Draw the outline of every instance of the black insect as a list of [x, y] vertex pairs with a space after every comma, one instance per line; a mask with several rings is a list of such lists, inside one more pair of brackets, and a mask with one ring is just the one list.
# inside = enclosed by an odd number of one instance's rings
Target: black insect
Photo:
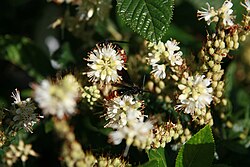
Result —
[[[107, 99], [112, 99], [116, 97], [128, 95], [133, 95], [133, 96], [137, 94], [142, 94], [144, 92], [148, 92], [146, 91], [137, 85], [133, 83], [127, 71], [128, 70], [122, 69], [123, 70], [119, 71], [121, 77], [122, 75], [122, 83], [118, 83], [112, 84], [113, 86], [118, 87], [120, 88], [118, 89], [113, 91], [108, 95]], [[144, 86], [144, 81], [145, 79], [144, 77], [143, 84]]]

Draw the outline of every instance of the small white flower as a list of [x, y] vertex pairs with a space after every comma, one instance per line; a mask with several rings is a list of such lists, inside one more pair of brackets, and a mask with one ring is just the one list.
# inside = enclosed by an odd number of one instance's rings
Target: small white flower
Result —
[[250, 1], [249, 0], [245, 0], [245, 4], [241, 2], [241, 5], [245, 8], [246, 8], [247, 11], [250, 11]]
[[14, 98], [14, 104], [18, 104], [22, 103], [20, 96], [20, 93], [16, 88], [14, 93], [13, 91], [11, 97]]
[[159, 62], [166, 51], [165, 47], [163, 42], [159, 41], [158, 44], [152, 43], [150, 42], [148, 45], [149, 50], [150, 48], [150, 52], [148, 53], [148, 57], [147, 59], [150, 65], [153, 65]]
[[115, 50], [113, 45], [111, 44], [113, 43], [107, 43], [109, 44], [96, 45], [96, 48], [92, 50], [89, 54], [89, 58], [85, 60], [91, 63], [86, 64], [90, 67], [90, 71], [83, 74], [87, 74], [90, 79], [90, 81], [94, 82], [98, 82], [105, 83], [116, 82], [122, 78], [118, 75], [117, 69], [119, 71], [121, 71], [123, 67], [124, 69], [124, 61], [121, 56], [119, 52]]
[[34, 98], [36, 102], [38, 102], [40, 108], [43, 109], [43, 113], [46, 115], [51, 114], [51, 115], [55, 115], [60, 119], [61, 119], [66, 115], [71, 115], [71, 114], [75, 113], [76, 101], [79, 96], [79, 90], [80, 86], [77, 81], [73, 75], [66, 75], [63, 79], [54, 84], [47, 80], [43, 80], [40, 85], [33, 85], [34, 93]]
[[226, 0], [223, 4], [221, 8], [218, 10], [222, 13], [225, 13], [229, 11], [229, 10], [233, 10], [231, 9], [233, 5], [233, 4], [230, 0]]
[[154, 77], [162, 79], [165, 79], [166, 77], [166, 72], [165, 74], [166, 66], [165, 64], [157, 65], [159, 64], [155, 64], [153, 65], [152, 66], [153, 70], [151, 72], [154, 76]]
[[165, 44], [166, 47], [169, 54], [168, 53], [168, 57], [167, 57], [170, 62], [171, 66], [179, 65], [183, 65], [182, 64], [183, 61], [181, 57], [183, 53], [180, 50], [179, 52], [180, 48], [178, 45], [179, 43], [175, 40], [168, 40]]
[[145, 119], [146, 115], [143, 115], [142, 112], [143, 103], [139, 101], [136, 101], [132, 96], [128, 96], [126, 95], [122, 97], [120, 96], [116, 97], [113, 99], [108, 100], [106, 104], [107, 109], [107, 113], [105, 116], [106, 120], [110, 121], [106, 124], [106, 127], [110, 127], [114, 129], [114, 131], [109, 134], [109, 142], [111, 142], [116, 145], [120, 144], [124, 138], [126, 140], [126, 144], [127, 146], [124, 153], [124, 156], [126, 156], [129, 148], [131, 144], [138, 147], [138, 148], [145, 149], [152, 142], [153, 134], [151, 130], [153, 127], [152, 123], [149, 121], [144, 122], [144, 117]]
[[223, 23], [226, 27], [227, 25], [230, 26], [234, 25], [233, 20], [236, 17], [232, 15], [233, 11], [231, 8], [232, 8], [233, 4], [231, 1], [226, 0], [223, 4], [221, 8], [219, 9], [219, 13], [222, 15]]
[[180, 51], [179, 52], [172, 54], [169, 55], [168, 58], [170, 61], [170, 63], [172, 66], [179, 65], [179, 66], [182, 65], [183, 61], [182, 57], [181, 57], [183, 53]]
[[165, 48], [166, 47], [168, 52], [170, 53], [168, 54], [174, 54], [175, 51], [179, 51], [180, 49], [181, 48], [177, 45], [180, 44], [175, 40], [170, 40], [172, 41], [168, 40], [165, 44]]
[[225, 26], [229, 25], [230, 26], [234, 25], [233, 20], [231, 20], [235, 17], [231, 15], [233, 12], [233, 10], [228, 10], [228, 12], [224, 13], [223, 18], [223, 23]]
[[[13, 104], [14, 106], [13, 112], [15, 116], [14, 115], [13, 120], [15, 123], [14, 127], [18, 128], [23, 128], [28, 132], [33, 133], [33, 127], [36, 123], [40, 121], [40, 118], [43, 118], [43, 116], [41, 116], [34, 112], [36, 108], [34, 104], [31, 100], [32, 99], [28, 98], [24, 101], [21, 100], [20, 93], [16, 88], [15, 91], [16, 92], [12, 92], [12, 96], [14, 99], [15, 100]], [[18, 108], [15, 107], [16, 104]]]
[[127, 132], [127, 127], [123, 127], [125, 128], [121, 128], [120, 130], [111, 132], [109, 135], [109, 142], [114, 144], [115, 145], [119, 145], [125, 137], [126, 133], [124, 132]]
[[198, 10], [197, 13], [198, 20], [204, 19], [207, 23], [209, 26], [210, 24], [210, 23], [214, 21], [213, 18], [213, 17], [217, 16], [217, 11], [214, 10], [214, 7], [210, 7], [209, 3], [206, 3], [206, 4], [208, 8], [208, 9], [202, 7], [202, 9], [203, 11]]
[[105, 119], [108, 121], [110, 121], [104, 126], [106, 127], [119, 128], [125, 126], [129, 121], [138, 120], [136, 119], [140, 120], [143, 119], [144, 115], [142, 115], [141, 110], [143, 103], [139, 101], [136, 101], [132, 96], [128, 96], [127, 95], [123, 96], [120, 96], [116, 97], [113, 99], [109, 100], [106, 102], [107, 112], [105, 115]]
[[149, 121], [144, 122], [142, 121], [135, 121], [133, 123], [118, 129], [117, 130], [110, 133], [109, 136], [109, 142], [111, 142], [115, 144], [116, 145], [120, 144], [123, 139], [126, 139], [126, 143], [128, 147], [129, 146], [134, 143], [137, 147], [143, 146], [145, 147], [148, 141], [151, 141], [153, 136], [152, 135], [151, 131], [153, 128], [153, 124]]
[[180, 108], [184, 108], [184, 113], [193, 115], [196, 109], [195, 102], [193, 98], [188, 98], [190, 99], [183, 98], [183, 96], [180, 96], [179, 99], [181, 103], [181, 105], [177, 105], [176, 109], [177, 107], [177, 109]]
[[184, 85], [182, 84], [178, 86], [182, 91], [182, 93], [179, 97], [178, 99], [179, 99], [181, 104], [176, 106], [177, 109], [182, 108], [184, 108], [184, 112], [189, 114], [193, 115], [195, 111], [204, 109], [207, 106], [209, 106], [212, 100], [212, 93], [213, 89], [210, 87], [208, 87], [211, 83], [210, 79], [204, 79], [205, 76], [203, 75], [197, 75], [194, 77], [192, 76], [187, 78], [187, 85]]

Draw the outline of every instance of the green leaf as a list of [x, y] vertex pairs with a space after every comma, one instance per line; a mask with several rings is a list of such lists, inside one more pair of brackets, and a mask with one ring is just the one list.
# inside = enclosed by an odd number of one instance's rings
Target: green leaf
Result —
[[193, 44], [197, 44], [197, 39], [189, 33], [173, 23], [172, 23], [170, 27], [169, 26], [169, 30], [162, 39], [163, 42], [165, 42], [171, 38], [177, 39], [181, 39], [181, 43], [185, 45], [190, 45], [191, 43]]
[[237, 68], [236, 63], [235, 64], [234, 62], [230, 64], [225, 75], [225, 95], [228, 99], [230, 96], [230, 94], [233, 88], [235, 78], [235, 74], [236, 68]]
[[36, 78], [38, 80], [51, 73], [53, 70], [48, 56], [44, 54], [42, 50], [41, 50], [33, 44], [31, 40], [25, 37], [18, 37], [7, 35], [3, 35], [5, 36], [0, 36], [0, 58], [6, 60], [19, 67], [25, 71], [32, 77]]
[[212, 164], [213, 159], [214, 155], [214, 141], [211, 129], [209, 125], [207, 125], [197, 133], [189, 140], [182, 146], [178, 153], [178, 155], [176, 161], [176, 167], [203, 167], [210, 167]]
[[244, 90], [240, 89], [237, 93], [236, 98], [237, 102], [240, 106], [245, 107], [249, 105], [250, 103], [250, 98], [248, 92], [247, 92]]
[[54, 126], [54, 123], [52, 119], [51, 119], [45, 123], [45, 133], [48, 133], [53, 130]]
[[[154, 162], [157, 161], [157, 164], [154, 164], [154, 166], [161, 167], [167, 167], [166, 159], [165, 156], [165, 152], [164, 148], [160, 148], [156, 149], [152, 149], [147, 152], [149, 160], [150, 161], [145, 164], [142, 164], [144, 165], [142, 166], [147, 165]], [[153, 162], [151, 162], [152, 160]]]
[[151, 166], [158, 167], [159, 166], [159, 162], [156, 160], [151, 160], [141, 165], [138, 166], [141, 167], [153, 167]]
[[65, 42], [60, 48], [59, 50], [55, 52], [56, 53], [52, 55], [52, 59], [56, 61], [61, 67], [62, 68], [67, 68], [70, 63], [75, 63], [75, 59], [72, 53], [70, 46], [68, 42]]
[[117, 5], [118, 9], [117, 11], [119, 15], [122, 19], [134, 32], [138, 33], [143, 37], [152, 42], [159, 41], [160, 41], [167, 31], [173, 12], [173, 7], [174, 1], [172, 0], [117, 0]]

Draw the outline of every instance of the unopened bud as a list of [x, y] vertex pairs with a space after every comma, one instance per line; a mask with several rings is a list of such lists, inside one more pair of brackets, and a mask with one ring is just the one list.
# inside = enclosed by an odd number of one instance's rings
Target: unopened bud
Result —
[[246, 35], [241, 35], [240, 38], [241, 41], [245, 41], [246, 39]]
[[218, 91], [217, 90], [216, 95], [218, 98], [222, 97], [222, 93], [223, 95], [222, 91]]
[[209, 61], [208, 64], [211, 68], [214, 66], [214, 61]]
[[212, 41], [208, 40], [210, 41], [207, 41], [207, 46], [210, 47], [212, 46]]
[[224, 41], [221, 41], [220, 43], [220, 47], [219, 45], [220, 49], [224, 49], [225, 48], [225, 44]]
[[217, 49], [219, 46], [219, 41], [217, 39], [214, 43], [214, 45]]
[[239, 45], [239, 42], [235, 42], [233, 47], [234, 49], [238, 49]]
[[214, 50], [211, 46], [209, 49], [209, 54], [212, 55], [214, 54]]

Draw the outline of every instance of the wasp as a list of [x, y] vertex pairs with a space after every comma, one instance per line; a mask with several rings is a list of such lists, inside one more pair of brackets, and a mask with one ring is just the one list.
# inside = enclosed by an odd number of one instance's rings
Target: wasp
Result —
[[[133, 95], [133, 96], [137, 94], [141, 94], [145, 92], [148, 92], [137, 85], [133, 83], [129, 76], [128, 72], [124, 69], [122, 69], [121, 72], [120, 71], [123, 81], [122, 83], [118, 83], [112, 84], [113, 86], [118, 87], [119, 87], [118, 89], [113, 91], [109, 94], [107, 98], [108, 100], [112, 99], [116, 97], [128, 95]], [[143, 80], [143, 86], [144, 84], [145, 76]]]
[[[121, 68], [123, 69], [118, 71], [117, 72], [120, 77], [121, 75], [122, 81], [121, 83], [115, 83], [111, 85], [118, 88], [118, 89], [111, 92], [110, 91], [109, 95], [105, 98], [109, 100], [119, 96], [130, 95], [142, 94], [143, 92], [147, 92], [140, 87], [133, 83], [126, 69], [125, 68]], [[97, 46], [97, 48], [109, 47], [113, 49], [117, 52], [117, 55], [119, 55], [125, 64], [127, 61], [127, 55], [124, 49], [119, 45], [115, 43], [114, 44], [112, 40], [106, 40], [106, 41], [98, 43]], [[126, 43], [128, 42], [122, 41], [118, 41], [121, 43]]]

